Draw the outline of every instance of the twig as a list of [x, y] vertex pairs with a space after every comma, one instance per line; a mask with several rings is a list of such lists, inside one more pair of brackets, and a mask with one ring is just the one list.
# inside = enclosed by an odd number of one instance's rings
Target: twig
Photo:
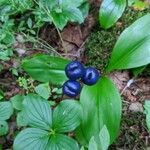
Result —
[[67, 53], [67, 48], [66, 50], [65, 45], [63, 39], [59, 30], [56, 26], [55, 24], [55, 26], [59, 36], [62, 43], [62, 46], [65, 52], [66, 55]]
[[[46, 42], [45, 41], [39, 38], [36, 39], [36, 38], [34, 38], [34, 41], [32, 41], [34, 43], [35, 42], [48, 49], [49, 50], [61, 57], [63, 57], [61, 56], [62, 55], [55, 50], [52, 46], [51, 46]], [[30, 38], [30, 36], [28, 36], [26, 34], [22, 32], [22, 33], [28, 39]], [[30, 40], [26, 40], [26, 43], [28, 41], [31, 42]], [[46, 43], [46, 44], [41, 43], [44, 41], [44, 43]], [[41, 41], [43, 41], [41, 42]]]
[[133, 78], [129, 80], [124, 88], [121, 92], [121, 96], [122, 96], [125, 90], [129, 87], [130, 87], [133, 82], [134, 82], [135, 78]]
[[[66, 50], [64, 42], [60, 32], [56, 25], [52, 16], [50, 15], [51, 13], [49, 9], [44, 7], [44, 6], [41, 5], [46, 14], [49, 16], [50, 20], [52, 20], [53, 23], [57, 31], [59, 36], [62, 43], [62, 46], [65, 52], [66, 54], [67, 52], [67, 50]], [[37, 5], [39, 5], [37, 1], [35, 0], [34, 0]]]

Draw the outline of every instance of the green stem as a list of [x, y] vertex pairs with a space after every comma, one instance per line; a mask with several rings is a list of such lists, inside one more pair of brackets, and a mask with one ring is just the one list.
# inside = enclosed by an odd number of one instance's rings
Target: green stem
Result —
[[[59, 36], [62, 43], [62, 46], [66, 54], [67, 54], [67, 50], [66, 50], [64, 42], [60, 32], [56, 25], [52, 16], [50, 15], [51, 13], [49, 9], [44, 7], [43, 5], [42, 7], [43, 9], [48, 16], [49, 16], [50, 20], [52, 20], [53, 23], [57, 31]], [[38, 2], [35, 1], [37, 0], [33, 0], [37, 3], [36, 4], [40, 5], [38, 3]]]

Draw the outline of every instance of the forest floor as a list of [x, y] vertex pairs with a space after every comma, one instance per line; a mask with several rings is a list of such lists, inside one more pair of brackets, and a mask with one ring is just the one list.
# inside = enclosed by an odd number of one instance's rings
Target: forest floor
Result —
[[[66, 27], [61, 34], [64, 42], [63, 45], [68, 52], [63, 51], [61, 40], [58, 40], [59, 38], [56, 30], [52, 26], [48, 25], [44, 26], [39, 33], [41, 39], [57, 49], [57, 52], [61, 55], [68, 58], [77, 59], [88, 65], [94, 66], [103, 73], [111, 55], [111, 53], [117, 39], [123, 30], [134, 22], [134, 21], [150, 11], [149, 9], [140, 10], [134, 7], [127, 9], [121, 19], [118, 21], [116, 25], [107, 31], [100, 28], [99, 24], [96, 18], [95, 19], [96, 14], [94, 8], [84, 24], [81, 26], [75, 24], [71, 24]], [[150, 66], [148, 66], [143, 73], [136, 77], [134, 77], [132, 71], [127, 71], [113, 72], [110, 76], [115, 82], [122, 95], [123, 105], [123, 115], [121, 125], [121, 129], [119, 137], [116, 141], [110, 148], [110, 150], [142, 150], [150, 148], [150, 135], [148, 132], [145, 121], [145, 117], [143, 105], [145, 100], [150, 100]], [[18, 75], [23, 78], [19, 78], [13, 75], [11, 68], [20, 69], [20, 62], [23, 57], [38, 53], [49, 53], [48, 51], [44, 52], [39, 49], [39, 47], [35, 50], [24, 51], [24, 47], [32, 50], [33, 44], [29, 42], [24, 45], [18, 42], [22, 36], [18, 34], [15, 38], [19, 40], [14, 46], [19, 48], [15, 56], [8, 62], [0, 62], [4, 67], [0, 73], [0, 87], [4, 88], [5, 97], [8, 99], [13, 96], [19, 93], [25, 93], [25, 91], [20, 84], [24, 78], [28, 78], [25, 74]], [[13, 140], [14, 135], [14, 131], [16, 128], [16, 124], [13, 116], [10, 121], [10, 133], [5, 137], [0, 137], [0, 143], [7, 149], [11, 147]], [[134, 79], [130, 87], [125, 88], [130, 79]], [[32, 80], [30, 80], [28, 84], [32, 84]]]

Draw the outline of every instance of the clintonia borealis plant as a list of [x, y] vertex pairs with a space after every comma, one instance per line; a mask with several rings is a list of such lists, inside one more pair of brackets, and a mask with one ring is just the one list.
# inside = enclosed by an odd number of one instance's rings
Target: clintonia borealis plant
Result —
[[[9, 119], [13, 112], [13, 106], [16, 110], [17, 116], [17, 125], [25, 128], [16, 136], [13, 146], [13, 150], [77, 150], [87, 148], [90, 150], [106, 150], [110, 144], [114, 142], [118, 135], [120, 127], [121, 113], [122, 109], [121, 104], [121, 98], [117, 89], [113, 82], [109, 78], [108, 74], [115, 70], [138, 68], [142, 68], [150, 63], [150, 34], [149, 30], [150, 20], [150, 14], [147, 14], [128, 27], [120, 36], [114, 47], [111, 58], [104, 75], [100, 75], [99, 71], [92, 67], [84, 67], [84, 65], [77, 61], [71, 61], [63, 58], [40, 54], [23, 60], [22, 65], [23, 70], [35, 80], [43, 83], [39, 84], [35, 89], [35, 92], [39, 95], [33, 94], [29, 94], [25, 96], [19, 95], [12, 98], [10, 102], [0, 102], [0, 136], [5, 135], [8, 131], [8, 125], [6, 121]], [[86, 0], [76, 0], [72, 1], [68, 0], [40, 0], [36, 1], [26, 0], [20, 3], [20, 0], [8, 1], [3, 0], [1, 4], [8, 4], [6, 11], [0, 18], [2, 22], [9, 19], [10, 16], [4, 16], [10, 12], [16, 15], [22, 13], [35, 7], [34, 13], [37, 22], [52, 22], [57, 28], [61, 30], [66, 26], [69, 21], [82, 23], [87, 15], [89, 7]], [[126, 0], [103, 0], [99, 14], [101, 27], [108, 29], [119, 19], [126, 7]], [[50, 85], [62, 87], [63, 94], [72, 98], [79, 96], [79, 101], [71, 99], [63, 100], [55, 106], [51, 106], [50, 99]], [[147, 114], [146, 120], [149, 128], [149, 103], [145, 102], [145, 107]], [[9, 33], [9, 39], [7, 45], [14, 41], [13, 35]], [[9, 55], [4, 53], [3, 56], [11, 56]], [[9, 26], [13, 26], [11, 21]], [[70, 132], [74, 134], [69, 134]]]
[[[73, 97], [77, 95], [81, 92], [79, 102], [82, 107], [83, 112], [83, 116], [80, 123], [72, 129], [75, 129], [75, 137], [80, 145], [88, 147], [90, 141], [92, 137], [97, 144], [97, 149], [100, 150], [101, 146], [99, 134], [102, 128], [106, 126], [110, 137], [109, 144], [113, 143], [117, 137], [119, 132], [120, 127], [121, 113], [122, 109], [121, 104], [121, 98], [117, 89], [113, 82], [109, 78], [106, 74], [115, 70], [130, 69], [139, 67], [144, 66], [150, 63], [150, 35], [149, 30], [150, 18], [150, 14], [147, 14], [133, 23], [133, 24], [123, 31], [114, 47], [111, 58], [106, 70], [105, 76], [101, 75], [101, 78], [96, 69], [90, 67], [84, 68], [82, 64], [78, 62], [74, 61], [70, 63], [70, 61], [62, 58], [45, 55], [41, 54], [35, 56], [31, 58], [26, 58], [23, 62], [22, 66], [25, 71], [33, 78], [41, 82], [50, 82], [51, 84], [63, 86], [63, 92], [67, 95]], [[51, 144], [54, 145], [56, 141], [59, 143], [60, 137], [56, 138], [55, 139], [53, 135], [52, 142], [49, 143], [51, 138], [47, 138], [54, 132], [49, 132], [50, 128], [53, 131], [53, 123], [47, 122], [42, 121], [42, 124], [49, 124], [49, 126], [44, 127], [40, 124], [37, 126], [37, 124], [31, 122], [30, 126], [36, 130], [38, 126], [39, 132], [31, 134], [27, 133], [32, 131], [30, 129], [26, 129], [20, 133], [17, 137], [15, 141], [14, 147], [18, 147], [16, 143], [23, 143], [24, 140], [19, 141], [19, 137], [25, 133], [25, 135], [29, 134], [30, 138], [37, 139], [37, 138], [33, 136], [39, 135], [38, 136], [43, 143], [38, 144], [42, 147], [44, 140], [47, 139], [47, 144], [46, 143], [47, 148], [51, 147]], [[27, 144], [33, 147], [37, 140], [35, 142]], [[28, 113], [30, 119], [34, 113]], [[36, 108], [37, 112], [41, 107], [40, 105]], [[31, 106], [38, 105], [38, 103], [36, 100], [34, 105]], [[36, 118], [36, 121], [38, 122], [42, 119]], [[74, 147], [76, 145], [74, 139], [72, 143], [73, 143]], [[81, 91], [81, 86], [82, 82], [84, 84]], [[48, 102], [43, 100], [46, 105], [48, 105]], [[69, 104], [65, 106], [67, 109], [70, 105]], [[59, 131], [54, 134], [58, 135]], [[63, 121], [62, 123], [58, 125], [63, 125]], [[76, 150], [75, 147], [71, 149]], [[41, 135], [41, 129], [43, 133]], [[66, 140], [61, 142], [67, 142]], [[41, 113], [38, 112], [37, 115]], [[21, 136], [25, 138], [26, 136]]]
[[77, 128], [80, 124], [82, 117], [82, 108], [79, 102], [74, 100], [64, 100], [59, 103], [58, 106], [53, 109], [48, 101], [35, 94], [28, 94], [24, 99], [22, 103], [23, 106], [22, 111], [23, 111], [26, 118], [28, 127], [20, 132], [17, 136], [14, 142], [14, 147], [13, 145], [14, 150], [46, 150], [79, 150], [79, 146], [77, 142], [72, 138], [66, 135], [65, 133], [71, 132]]

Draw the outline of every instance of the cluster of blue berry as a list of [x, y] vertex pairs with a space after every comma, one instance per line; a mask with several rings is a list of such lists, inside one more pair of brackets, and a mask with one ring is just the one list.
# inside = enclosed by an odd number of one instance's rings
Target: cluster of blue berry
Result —
[[79, 93], [80, 95], [81, 89], [81, 85], [79, 81], [81, 80], [83, 83], [90, 86], [96, 84], [96, 83], [98, 80], [100, 76], [99, 71], [92, 67], [83, 68], [85, 67], [79, 62], [77, 61], [73, 61], [71, 62], [66, 66], [65, 70], [66, 76], [70, 79], [64, 83], [63, 88], [63, 93], [68, 96], [70, 97], [74, 97], [78, 95]]

